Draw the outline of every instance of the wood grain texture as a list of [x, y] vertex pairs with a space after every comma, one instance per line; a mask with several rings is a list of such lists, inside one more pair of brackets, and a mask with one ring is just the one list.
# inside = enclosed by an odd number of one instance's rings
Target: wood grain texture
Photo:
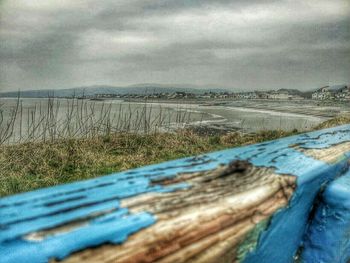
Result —
[[[256, 224], [269, 217], [280, 208], [287, 204], [295, 188], [295, 177], [286, 175], [275, 175], [272, 169], [254, 167], [246, 162], [236, 161], [225, 167], [221, 167], [211, 172], [180, 175], [174, 180], [185, 181], [193, 186], [188, 190], [165, 194], [146, 194], [124, 200], [121, 205], [127, 207], [133, 212], [148, 211], [156, 215], [158, 220], [156, 224], [131, 236], [123, 245], [106, 245], [74, 254], [63, 262], [113, 262], [124, 263], [147, 262], [233, 262], [235, 258], [235, 251], [238, 245], [249, 231], [253, 229]], [[160, 184], [173, 184], [172, 180], [163, 180]]]
[[314, 158], [318, 160], [320, 160], [330, 164], [335, 163], [341, 158], [347, 158], [344, 154], [350, 152], [350, 142], [344, 142], [327, 148], [319, 149], [310, 149], [296, 148], [305, 154]]

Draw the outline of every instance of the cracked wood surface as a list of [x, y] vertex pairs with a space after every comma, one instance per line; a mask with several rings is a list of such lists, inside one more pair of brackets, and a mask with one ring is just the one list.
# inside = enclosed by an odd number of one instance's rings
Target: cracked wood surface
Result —
[[[235, 250], [246, 234], [260, 221], [269, 217], [281, 207], [286, 206], [295, 188], [295, 177], [286, 175], [275, 175], [272, 169], [254, 167], [247, 162], [237, 161], [226, 167], [221, 167], [211, 172], [179, 175], [176, 180], [189, 182], [193, 186], [188, 190], [164, 194], [146, 194], [124, 200], [121, 205], [127, 207], [133, 212], [148, 211], [153, 213], [158, 219], [156, 224], [131, 236], [122, 246], [108, 245], [74, 254], [63, 262], [117, 262], [123, 263], [146, 262], [233, 262], [235, 258]], [[172, 184], [171, 180], [165, 180], [163, 184]]]
[[331, 147], [320, 149], [305, 149], [297, 147], [297, 149], [306, 154], [318, 160], [320, 160], [330, 164], [335, 163], [340, 159], [338, 158], [346, 158], [345, 153], [350, 152], [350, 142], [345, 142], [333, 146]]

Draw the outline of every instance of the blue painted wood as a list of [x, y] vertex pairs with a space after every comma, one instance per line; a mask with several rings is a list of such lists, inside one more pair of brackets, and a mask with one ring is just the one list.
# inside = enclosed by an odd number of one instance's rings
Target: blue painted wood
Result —
[[[39, 190], [7, 197], [0, 199], [0, 262], [46, 262], [51, 258], [64, 259], [72, 253], [83, 249], [108, 243], [119, 244], [126, 242], [131, 234], [157, 223], [157, 218], [149, 212], [131, 213], [127, 207], [120, 207], [120, 202], [126, 198], [147, 193], [164, 193], [190, 189], [191, 185], [185, 183], [165, 185], [158, 184], [160, 179], [175, 178], [182, 173], [188, 173], [210, 171], [221, 165], [227, 165], [235, 160], [245, 160], [257, 167], [272, 167], [277, 174], [286, 174], [296, 176], [298, 186], [290, 202], [289, 206], [277, 212], [272, 219], [267, 230], [260, 235], [259, 241], [256, 249], [245, 258], [244, 262], [279, 262], [284, 263], [293, 261], [293, 257], [298, 249], [306, 229], [308, 217], [314, 201], [322, 185], [341, 175], [349, 166], [350, 152], [345, 152], [343, 158], [334, 163], [329, 164], [305, 154], [296, 148], [311, 149], [321, 149], [350, 141], [350, 125], [338, 127], [244, 147], [215, 152], [195, 157], [187, 158], [144, 167], [93, 179]], [[85, 218], [90, 215], [106, 210], [114, 210], [113, 214], [109, 214], [106, 218], [102, 215], [89, 221], [83, 226], [72, 231], [51, 236], [43, 240], [37, 240], [33, 241], [23, 238], [24, 235], [54, 227]], [[279, 248], [283, 243], [283, 249]]]
[[302, 254], [302, 258], [304, 262], [317, 263], [330, 263], [334, 262], [341, 263], [346, 263], [350, 261], [350, 169], [347, 173], [334, 181], [327, 187], [317, 207], [315, 215], [307, 232], [305, 243], [305, 248]]

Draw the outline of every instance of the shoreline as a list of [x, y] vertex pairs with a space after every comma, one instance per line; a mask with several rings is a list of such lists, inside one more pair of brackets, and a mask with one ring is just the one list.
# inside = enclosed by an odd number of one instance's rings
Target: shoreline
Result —
[[[325, 112], [319, 111], [310, 113], [305, 111], [307, 109], [302, 110], [298, 109], [296, 110], [292, 108], [288, 109], [278, 109], [274, 108], [275, 104], [280, 104], [287, 103], [294, 104], [295, 106], [303, 102], [303, 104], [308, 103], [312, 103], [319, 107], [325, 107], [325, 108], [330, 106], [328, 101], [300, 100], [267, 100], [263, 99], [259, 100], [229, 100], [225, 99], [219, 100], [217, 99], [212, 101], [208, 100], [180, 100], [176, 99], [172, 100], [161, 100], [163, 99], [155, 100], [149, 99], [145, 101], [140, 99], [133, 99], [129, 100], [122, 100], [123, 102], [128, 103], [152, 104], [183, 105], [194, 105], [211, 107], [214, 106], [221, 106], [229, 108], [241, 109], [241, 108], [258, 110], [291, 114], [295, 114], [299, 116], [309, 117], [308, 116], [323, 118], [325, 120], [335, 117], [342, 112]], [[265, 103], [270, 104], [270, 106], [260, 107], [249, 105], [254, 103]], [[332, 104], [332, 107], [336, 107], [347, 106], [346, 104], [338, 101], [336, 105]], [[350, 107], [348, 107], [347, 111], [350, 112]], [[239, 104], [245, 104], [243, 105], [234, 105], [238, 103]], [[323, 104], [325, 105], [318, 105]]]
[[[311, 99], [297, 100], [275, 100], [261, 99], [243, 100], [221, 99], [147, 99], [141, 99], [133, 98], [129, 99], [119, 98], [104, 98], [100, 100], [79, 99], [88, 101], [101, 103], [106, 102], [113, 102], [113, 101], [125, 103], [146, 104], [156, 104], [160, 105], [164, 104], [167, 106], [171, 105], [176, 106], [184, 105], [185, 106], [204, 106], [208, 107], [217, 106], [221, 106], [229, 108], [242, 109], [252, 109], [262, 111], [277, 112], [282, 113], [295, 114], [299, 116], [307, 116], [320, 117], [325, 119], [329, 119], [335, 117], [340, 113], [350, 113], [350, 105], [340, 101], [316, 101]], [[338, 111], [333, 112], [318, 110], [312, 108], [308, 109], [304, 108], [293, 109], [293, 106], [306, 105], [304, 104], [313, 105], [319, 108], [330, 108], [328, 107], [338, 108]], [[49, 99], [62, 100], [67, 100], [76, 99], [78, 98], [64, 98], [54, 97]], [[49, 98], [21, 98], [19, 99], [32, 100], [44, 100]], [[288, 105], [292, 106], [288, 109], [276, 108], [276, 106], [284, 105]], [[1, 97], [0, 99], [11, 100], [18, 100], [14, 97]], [[261, 103], [265, 105], [255, 106], [251, 104], [261, 104]], [[340, 111], [340, 107], [344, 107], [345, 111]], [[313, 112], [307, 112], [307, 110], [311, 110]]]

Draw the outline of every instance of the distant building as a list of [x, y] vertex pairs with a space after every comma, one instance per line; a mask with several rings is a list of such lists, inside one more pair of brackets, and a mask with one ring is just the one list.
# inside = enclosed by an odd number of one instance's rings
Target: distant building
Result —
[[305, 98], [303, 97], [296, 92], [299, 92], [301, 95], [302, 93], [298, 91], [297, 90], [279, 89], [281, 90], [273, 91], [262, 91], [244, 92], [236, 93], [230, 96], [237, 99], [263, 99], [282, 100], [301, 100]]
[[259, 99], [268, 99], [269, 97], [269, 93], [267, 92], [258, 92], [257, 94]]
[[274, 91], [270, 93], [269, 92], [268, 98], [270, 99], [287, 100], [292, 98], [292, 94], [291, 96], [288, 92], [284, 91]]
[[350, 102], [350, 88], [349, 86], [345, 86], [341, 88], [340, 88], [336, 94], [335, 93], [335, 98], [339, 100], [349, 100]]
[[350, 100], [350, 89], [348, 86], [344, 85], [339, 85], [335, 86], [326, 86], [319, 89], [315, 91], [312, 95], [312, 99], [317, 100], [330, 100], [334, 99], [341, 100]]
[[322, 88], [316, 90], [312, 95], [312, 99], [317, 100], [323, 100], [332, 99], [333, 97], [333, 93], [328, 85], [324, 87], [320, 87]]
[[236, 96], [238, 99], [258, 99], [259, 97], [257, 93], [258, 92], [240, 92], [242, 93], [237, 93]]
[[281, 89], [277, 91], [272, 91], [267, 94], [268, 98], [268, 99], [281, 100], [301, 100], [305, 98], [297, 94], [293, 93], [292, 94], [292, 90], [285, 89]]

